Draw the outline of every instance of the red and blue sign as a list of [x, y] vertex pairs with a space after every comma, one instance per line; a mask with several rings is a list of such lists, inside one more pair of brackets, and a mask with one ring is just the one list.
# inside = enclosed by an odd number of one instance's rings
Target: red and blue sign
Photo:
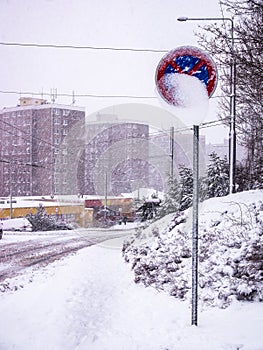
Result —
[[176, 99], [170, 85], [165, 78], [170, 76], [172, 74], [185, 74], [199, 79], [205, 86], [209, 97], [212, 95], [216, 87], [217, 81], [217, 70], [215, 64], [208, 54], [198, 48], [190, 46], [183, 46], [171, 51], [163, 57], [158, 66], [156, 72], [156, 83], [157, 89], [162, 98], [170, 104], [176, 105]]

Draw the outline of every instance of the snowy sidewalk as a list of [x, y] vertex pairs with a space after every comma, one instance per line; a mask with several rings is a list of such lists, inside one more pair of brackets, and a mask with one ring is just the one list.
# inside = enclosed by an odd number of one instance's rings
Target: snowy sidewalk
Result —
[[134, 284], [132, 274], [120, 255], [120, 238], [95, 246], [83, 249], [75, 255], [53, 264], [38, 273], [32, 283], [27, 284], [24, 288], [13, 293], [5, 293], [0, 296], [0, 350], [137, 350], [236, 350], [239, 345], [243, 345], [242, 350], [263, 350], [262, 339], [263, 304], [239, 303], [225, 310], [212, 309], [202, 312], [200, 316], [200, 327], [190, 327], [190, 308], [186, 302], [179, 302], [173, 298], [149, 288]]

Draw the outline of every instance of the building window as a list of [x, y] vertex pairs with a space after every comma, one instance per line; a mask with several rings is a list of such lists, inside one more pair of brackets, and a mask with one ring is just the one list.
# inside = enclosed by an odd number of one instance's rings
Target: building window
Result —
[[55, 116], [54, 119], [54, 124], [60, 124], [60, 120], [59, 116]]

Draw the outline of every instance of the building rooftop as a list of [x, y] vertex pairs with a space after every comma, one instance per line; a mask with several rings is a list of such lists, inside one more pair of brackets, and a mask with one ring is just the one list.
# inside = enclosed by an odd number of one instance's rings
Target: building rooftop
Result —
[[19, 105], [15, 107], [5, 107], [1, 109], [0, 110], [0, 114], [8, 112], [15, 112], [21, 110], [32, 110], [30, 109], [38, 110], [54, 108], [61, 109], [65, 109], [77, 111], [85, 112], [85, 107], [81, 107], [72, 105], [68, 105], [52, 103], [45, 103], [41, 104], [41, 103], [32, 104], [28, 103], [24, 103], [23, 105]]

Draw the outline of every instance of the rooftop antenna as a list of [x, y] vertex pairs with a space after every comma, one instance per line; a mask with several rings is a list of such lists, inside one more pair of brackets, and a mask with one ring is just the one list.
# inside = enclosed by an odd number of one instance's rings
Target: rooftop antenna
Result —
[[51, 100], [53, 104], [54, 104], [57, 97], [57, 88], [52, 88], [51, 91]]

